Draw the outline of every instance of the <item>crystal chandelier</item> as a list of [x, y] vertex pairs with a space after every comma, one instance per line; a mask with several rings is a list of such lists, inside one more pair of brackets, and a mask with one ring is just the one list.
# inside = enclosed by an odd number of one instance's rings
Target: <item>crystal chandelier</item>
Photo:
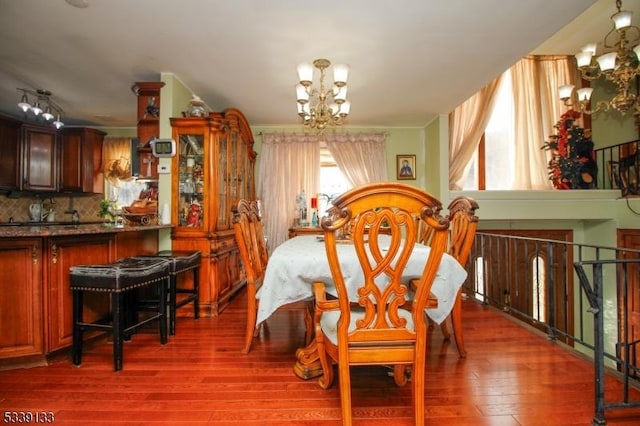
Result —
[[[611, 16], [614, 26], [605, 37], [603, 42], [604, 52], [596, 58], [596, 43], [591, 43], [584, 47], [575, 57], [583, 79], [590, 82], [598, 79], [603, 76], [616, 85], [616, 95], [609, 100], [601, 100], [597, 102], [595, 107], [591, 108], [590, 101], [593, 88], [585, 87], [576, 90], [577, 96], [577, 103], [571, 103], [574, 85], [567, 85], [559, 87], [559, 96], [566, 106], [573, 107], [586, 114], [591, 114], [612, 109], [619, 111], [623, 116], [629, 112], [640, 117], [640, 106], [638, 94], [633, 93], [636, 78], [640, 73], [639, 59], [640, 55], [640, 28], [631, 24], [632, 12], [622, 10], [622, 0], [616, 0], [617, 13]], [[637, 44], [632, 49], [632, 44]]]
[[[24, 88], [17, 88], [18, 91], [22, 92], [21, 98], [17, 105], [25, 114], [30, 112], [37, 118], [42, 117], [46, 122], [50, 122], [56, 129], [60, 129], [65, 124], [61, 121], [61, 117], [64, 113], [62, 109], [51, 99], [51, 92], [49, 91], [40, 89], [36, 91]], [[29, 101], [29, 96], [32, 96], [32, 102]]]
[[[316, 59], [312, 64], [305, 63], [298, 65], [299, 82], [296, 86], [298, 115], [302, 118], [302, 123], [306, 126], [316, 129], [322, 132], [329, 126], [336, 126], [343, 125], [350, 111], [350, 102], [346, 100], [347, 88], [347, 79], [349, 69], [347, 65], [333, 65], [334, 76], [333, 85], [326, 90], [324, 81], [326, 69], [332, 64], [326, 59]], [[312, 87], [313, 75], [313, 67], [317, 68], [320, 72], [318, 88]]]

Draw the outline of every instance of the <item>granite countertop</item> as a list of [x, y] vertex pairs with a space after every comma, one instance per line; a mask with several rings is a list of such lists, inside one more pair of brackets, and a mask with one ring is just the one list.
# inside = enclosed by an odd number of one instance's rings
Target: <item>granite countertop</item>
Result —
[[70, 223], [50, 223], [25, 222], [14, 224], [12, 223], [0, 224], [0, 238], [39, 237], [74, 235], [114, 233], [152, 230], [169, 229], [174, 226], [170, 224], [166, 225], [126, 225], [120, 226], [106, 225], [102, 223], [82, 223], [76, 224]]

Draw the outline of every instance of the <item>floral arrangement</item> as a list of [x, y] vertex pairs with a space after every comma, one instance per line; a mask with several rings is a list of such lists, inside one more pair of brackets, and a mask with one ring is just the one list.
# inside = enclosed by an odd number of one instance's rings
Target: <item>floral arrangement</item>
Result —
[[555, 127], [558, 133], [550, 136], [550, 140], [544, 143], [542, 149], [551, 151], [551, 157], [548, 163], [549, 177], [556, 189], [591, 189], [595, 187], [597, 174], [597, 165], [594, 152], [594, 143], [585, 133], [584, 129], [573, 123], [582, 115], [574, 110], [569, 110], [560, 117]]

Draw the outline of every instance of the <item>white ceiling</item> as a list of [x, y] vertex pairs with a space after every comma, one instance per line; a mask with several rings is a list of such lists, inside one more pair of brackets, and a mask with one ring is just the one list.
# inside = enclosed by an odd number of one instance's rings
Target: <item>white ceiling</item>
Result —
[[[236, 107], [243, 111], [252, 125], [295, 125], [298, 121], [295, 106], [296, 64], [322, 57], [350, 65], [349, 96], [353, 107], [348, 124], [356, 126], [425, 126], [436, 114], [448, 112], [527, 53], [575, 53], [587, 40], [600, 41], [610, 28], [610, 15], [615, 12], [615, 0], [328, 0], [322, 1], [300, 0], [72, 0], [89, 3], [87, 8], [73, 7], [64, 0], [0, 0], [0, 112], [19, 117], [17, 87], [51, 90], [54, 99], [65, 111], [67, 124], [112, 126], [136, 126], [136, 98], [130, 89], [135, 81], [158, 81], [162, 72], [173, 73], [214, 110]], [[638, 11], [640, 0], [624, 0], [624, 9]], [[560, 30], [560, 40], [543, 43]], [[581, 14], [576, 25], [566, 26]]]

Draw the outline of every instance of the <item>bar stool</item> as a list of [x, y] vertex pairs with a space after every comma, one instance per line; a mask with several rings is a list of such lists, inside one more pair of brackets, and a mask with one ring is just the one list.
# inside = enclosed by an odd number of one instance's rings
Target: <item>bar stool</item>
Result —
[[[178, 308], [193, 302], [194, 319], [199, 319], [199, 282], [201, 258], [201, 251], [195, 251], [167, 250], [162, 250], [153, 255], [137, 256], [137, 258], [153, 259], [156, 258], [166, 259], [169, 263], [169, 273], [170, 277], [169, 286], [169, 298], [168, 302], [169, 306], [169, 335], [175, 335], [176, 312]], [[177, 281], [177, 275], [191, 271], [193, 274], [193, 286], [190, 288], [178, 288]], [[177, 299], [177, 294], [186, 294], [184, 298]]]
[[[80, 365], [82, 356], [83, 332], [89, 330], [101, 330], [111, 332], [113, 336], [113, 358], [115, 371], [121, 370], [123, 363], [123, 340], [128, 338], [139, 328], [153, 320], [158, 320], [159, 326], [160, 341], [163, 345], [167, 343], [166, 310], [166, 293], [170, 278], [168, 261], [161, 259], [124, 258], [113, 263], [102, 265], [78, 265], [70, 268], [70, 288], [73, 294], [73, 365]], [[111, 318], [88, 322], [83, 321], [83, 296], [85, 292], [106, 292], [111, 294]], [[132, 313], [126, 299], [132, 297], [133, 290], [148, 286], [155, 286], [158, 296], [157, 300], [149, 300], [144, 303], [135, 303], [135, 309], [139, 311], [149, 311], [153, 314], [141, 319]]]

